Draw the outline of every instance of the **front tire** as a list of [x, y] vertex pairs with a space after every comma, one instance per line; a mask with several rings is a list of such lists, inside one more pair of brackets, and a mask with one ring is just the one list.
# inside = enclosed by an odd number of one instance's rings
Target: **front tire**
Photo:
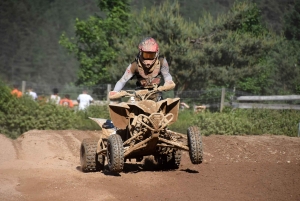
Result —
[[83, 172], [93, 172], [103, 170], [104, 166], [105, 158], [103, 155], [98, 155], [97, 152], [97, 145], [99, 140], [97, 139], [84, 139], [81, 144], [80, 153], [81, 168]]
[[113, 134], [108, 137], [107, 146], [107, 155], [108, 167], [111, 172], [113, 172], [117, 173], [122, 171], [124, 166], [124, 151], [122, 139], [119, 134]]
[[192, 126], [188, 128], [187, 133], [188, 143], [189, 149], [189, 153], [190, 159], [193, 164], [198, 164], [202, 163], [203, 157], [202, 138], [201, 133], [200, 135], [200, 130], [199, 128], [195, 126]]

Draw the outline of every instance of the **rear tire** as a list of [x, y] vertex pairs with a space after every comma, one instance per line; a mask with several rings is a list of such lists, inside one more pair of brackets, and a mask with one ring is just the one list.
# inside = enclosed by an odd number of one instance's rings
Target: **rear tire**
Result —
[[97, 145], [99, 140], [97, 139], [84, 139], [81, 144], [80, 153], [81, 168], [83, 172], [93, 172], [103, 170], [104, 166], [105, 158], [103, 155], [98, 155], [97, 152]]
[[160, 155], [156, 157], [155, 158], [156, 161], [160, 167], [160, 168], [165, 169], [178, 169], [180, 165], [181, 159], [181, 150], [174, 150], [174, 151], [166, 155]]
[[122, 171], [124, 166], [124, 152], [123, 143], [121, 138], [120, 135], [116, 134], [113, 134], [108, 137], [107, 146], [107, 155], [108, 167], [111, 172], [113, 172], [117, 173]]
[[173, 152], [168, 155], [168, 159], [169, 159], [167, 162], [167, 167], [170, 169], [178, 169], [180, 165], [181, 159], [181, 150], [177, 150]]
[[187, 133], [188, 143], [189, 149], [189, 153], [190, 159], [193, 164], [198, 164], [202, 163], [203, 157], [202, 138], [201, 133], [200, 135], [200, 130], [199, 128], [195, 126], [192, 126], [188, 128]]

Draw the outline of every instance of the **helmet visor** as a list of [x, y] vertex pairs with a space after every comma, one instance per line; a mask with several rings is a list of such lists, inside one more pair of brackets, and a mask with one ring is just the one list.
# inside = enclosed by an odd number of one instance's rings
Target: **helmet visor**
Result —
[[142, 52], [142, 58], [145, 60], [152, 60], [156, 58], [156, 52]]

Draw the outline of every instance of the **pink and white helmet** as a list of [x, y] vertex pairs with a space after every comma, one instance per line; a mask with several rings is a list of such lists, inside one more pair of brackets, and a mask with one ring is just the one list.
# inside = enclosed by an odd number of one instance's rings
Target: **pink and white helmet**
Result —
[[153, 38], [149, 37], [147, 37], [140, 42], [138, 47], [139, 49], [139, 60], [148, 68], [152, 66], [155, 62], [157, 59], [159, 55], [159, 48], [158, 44]]

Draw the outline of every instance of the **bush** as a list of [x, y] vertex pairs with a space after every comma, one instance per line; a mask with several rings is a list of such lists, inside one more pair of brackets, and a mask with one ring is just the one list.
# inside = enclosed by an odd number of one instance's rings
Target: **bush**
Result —
[[176, 132], [183, 133], [187, 133], [187, 131], [188, 127], [193, 126], [193, 121], [195, 117], [195, 113], [191, 110], [184, 110], [179, 112], [178, 119], [175, 123], [170, 126], [170, 129]]
[[257, 109], [232, 109], [222, 113], [214, 113], [208, 112], [196, 114], [194, 120], [194, 124], [200, 127], [203, 135], [219, 134], [224, 135], [252, 135], [273, 134], [278, 135], [297, 136], [298, 122], [300, 118], [300, 111], [292, 110], [279, 110]]
[[[103, 106], [92, 105], [83, 111], [77, 111], [57, 105], [49, 103], [33, 101], [30, 97], [24, 96], [20, 98], [11, 95], [9, 88], [0, 82], [0, 132], [12, 138], [16, 138], [23, 133], [32, 129], [47, 130], [63, 130], [68, 129], [91, 130], [96, 130], [100, 129], [99, 125], [88, 118], [91, 117], [109, 119], [109, 113], [107, 104]], [[203, 135], [219, 134], [222, 135], [254, 135], [269, 134], [293, 136], [297, 136], [298, 128], [298, 124], [300, 117], [300, 111], [292, 110], [278, 110], [256, 109], [237, 109], [225, 108], [223, 113], [206, 111], [201, 113], [196, 114], [191, 110], [185, 110], [179, 112], [178, 120], [170, 126], [171, 130], [182, 133], [186, 133], [187, 128], [194, 125], [199, 126]]]
[[95, 105], [91, 105], [85, 110], [76, 112], [77, 121], [74, 125], [75, 130], [76, 129], [83, 130], [98, 130], [100, 129], [99, 125], [95, 122], [89, 119], [89, 117], [97, 118], [110, 119], [108, 107], [107, 105], [99, 106]]
[[0, 132], [6, 135], [11, 138], [16, 138], [20, 135], [25, 132], [33, 129], [44, 130], [54, 130], [77, 129], [94, 129], [100, 129], [100, 127], [87, 117], [96, 117], [107, 118], [109, 117], [108, 113], [107, 106], [91, 106], [86, 110], [77, 112], [69, 108], [64, 107], [54, 104], [41, 101], [36, 102], [27, 96], [23, 96], [20, 98], [15, 97], [10, 94], [10, 89], [2, 83], [0, 83]]

